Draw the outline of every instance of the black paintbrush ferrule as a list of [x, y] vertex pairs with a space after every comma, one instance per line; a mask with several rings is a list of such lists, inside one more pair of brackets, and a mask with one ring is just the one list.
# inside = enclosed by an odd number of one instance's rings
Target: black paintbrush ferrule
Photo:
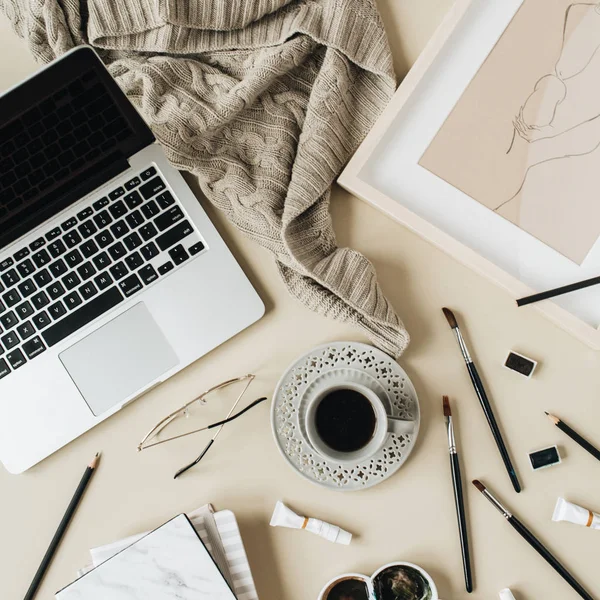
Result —
[[507, 519], [513, 527], [548, 563], [584, 600], [595, 600], [560, 562], [529, 530], [529, 529], [514, 516]]
[[473, 362], [467, 362], [467, 368], [477, 395], [491, 430], [501, 456], [515, 491], [519, 493], [522, 489], [516, 473], [493, 412], [482, 382], [475, 365]]
[[559, 420], [556, 425], [560, 429], [570, 437], [578, 444], [587, 451], [598, 460], [600, 460], [600, 450], [594, 446], [579, 434], [566, 424]]
[[467, 525], [461, 474], [459, 459], [455, 447], [453, 453], [451, 450], [450, 457], [454, 492], [458, 523], [464, 573], [466, 591], [470, 594], [473, 590], [472, 573]]

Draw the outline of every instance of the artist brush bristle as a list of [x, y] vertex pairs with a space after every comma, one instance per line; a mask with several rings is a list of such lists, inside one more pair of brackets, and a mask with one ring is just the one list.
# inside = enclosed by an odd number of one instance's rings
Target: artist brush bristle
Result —
[[458, 328], [457, 320], [456, 319], [452, 311], [445, 307], [442, 310], [451, 328], [454, 329]]
[[560, 422], [560, 421], [561, 420], [556, 417], [545, 411], [545, 413], [552, 422], [556, 425]]
[[478, 480], [473, 480], [473, 484], [481, 493], [485, 492], [486, 490], [485, 486]]
[[451, 409], [448, 396], [444, 395], [443, 398], [443, 406], [444, 416], [446, 417], [450, 417], [452, 416]]

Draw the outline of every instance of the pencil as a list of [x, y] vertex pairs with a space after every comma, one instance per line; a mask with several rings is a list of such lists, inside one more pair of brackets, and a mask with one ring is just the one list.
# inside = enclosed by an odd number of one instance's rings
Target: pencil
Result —
[[554, 424], [578, 444], [598, 460], [600, 460], [600, 450], [594, 446], [560, 419], [546, 412], [545, 413]]
[[511, 514], [489, 490], [478, 480], [474, 480], [473, 484], [503, 515], [511, 525], [546, 561], [584, 600], [595, 600], [560, 562], [536, 537], [519, 519]]
[[516, 302], [518, 307], [527, 305], [572, 292], [600, 284], [600, 277], [595, 277], [589, 279], [570, 284], [543, 292], [534, 294], [517, 300]]
[[32, 600], [36, 593], [48, 569], [64, 535], [94, 472], [97, 466], [100, 455], [100, 453], [97, 453], [86, 469], [81, 480], [50, 544], [26, 594], [24, 600]]

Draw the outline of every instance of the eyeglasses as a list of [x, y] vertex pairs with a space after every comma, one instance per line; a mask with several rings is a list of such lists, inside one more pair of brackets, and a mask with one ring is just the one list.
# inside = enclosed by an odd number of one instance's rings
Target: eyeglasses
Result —
[[[204, 431], [217, 428], [215, 433], [200, 454], [194, 461], [182, 468], [174, 474], [175, 479], [200, 462], [214, 443], [224, 425], [238, 418], [259, 404], [267, 400], [266, 397], [259, 398], [235, 415], [233, 413], [254, 379], [255, 375], [250, 374], [223, 382], [209, 389], [164, 418], [147, 433], [137, 447], [137, 452]], [[194, 430], [161, 439], [157, 439], [159, 435], [163, 431], [179, 417], [189, 417], [191, 407], [197, 403], [201, 406], [207, 404], [207, 397], [232, 386], [240, 382], [246, 382], [241, 392], [237, 397], [225, 419]]]

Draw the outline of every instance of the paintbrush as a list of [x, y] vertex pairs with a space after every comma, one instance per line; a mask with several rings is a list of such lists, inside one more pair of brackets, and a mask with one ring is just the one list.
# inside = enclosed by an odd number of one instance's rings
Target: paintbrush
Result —
[[446, 420], [452, 477], [459, 531], [466, 590], [469, 594], [473, 591], [472, 576], [468, 536], [462, 485], [462, 480], [459, 460], [455, 438], [451, 409], [448, 396], [443, 396], [443, 410]]
[[569, 426], [560, 419], [546, 412], [545, 413], [554, 424], [578, 444], [598, 460], [600, 460], [600, 450], [594, 446]]
[[506, 509], [482, 483], [478, 480], [474, 480], [473, 483], [478, 490], [501, 512], [505, 518], [511, 525], [550, 565], [554, 570], [560, 574], [563, 578], [580, 596], [586, 600], [595, 600], [559, 561], [535, 536], [531, 531]]
[[474, 388], [486, 417], [507, 471], [514, 488], [517, 493], [521, 492], [521, 487], [515, 470], [512, 464], [510, 456], [504, 442], [482, 382], [475, 365], [470, 355], [456, 319], [451, 310], [447, 308], [442, 308], [443, 312], [450, 326], [453, 330], [455, 334], [464, 359]]

